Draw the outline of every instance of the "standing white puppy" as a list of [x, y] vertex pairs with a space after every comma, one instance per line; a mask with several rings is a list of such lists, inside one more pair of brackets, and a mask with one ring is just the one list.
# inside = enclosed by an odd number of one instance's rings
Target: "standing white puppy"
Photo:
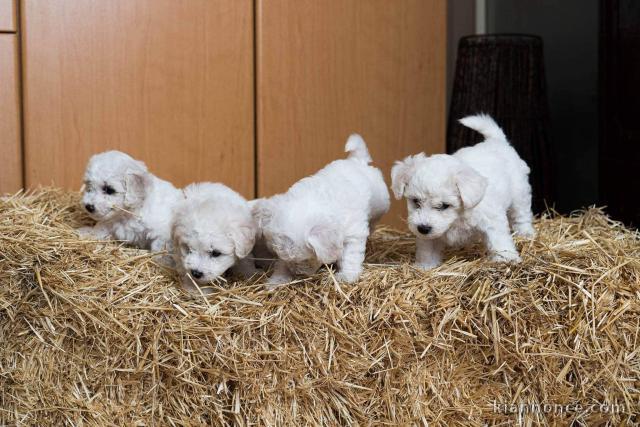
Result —
[[199, 183], [190, 185], [184, 189], [185, 199], [176, 207], [173, 225], [173, 256], [184, 287], [188, 290], [195, 290], [194, 285], [200, 285], [213, 281], [230, 269], [247, 278], [255, 272], [254, 263], [248, 256], [253, 248], [257, 230], [249, 204], [241, 195], [220, 183]]
[[294, 274], [311, 275], [322, 265], [337, 262], [339, 269], [335, 279], [345, 282], [357, 281], [362, 270], [367, 238], [375, 222], [389, 210], [389, 194], [380, 170], [368, 165], [372, 161], [363, 138], [354, 134], [347, 141], [345, 148], [349, 158], [334, 161], [315, 174], [296, 183], [286, 193], [257, 201], [254, 207], [254, 213], [259, 222], [260, 230], [269, 249], [279, 257], [269, 281], [270, 288], [291, 281]]
[[78, 230], [81, 236], [103, 240], [113, 239], [127, 242], [137, 247], [154, 251], [170, 250], [171, 225], [174, 207], [182, 197], [181, 191], [177, 189], [169, 182], [159, 179], [149, 172], [145, 164], [120, 151], [109, 151], [92, 156], [89, 161], [84, 178], [84, 191], [82, 199], [83, 208], [96, 223], [94, 227], [84, 227]]
[[408, 157], [396, 163], [391, 172], [393, 192], [397, 199], [406, 197], [409, 213], [408, 224], [410, 229], [417, 237], [416, 266], [427, 269], [441, 265], [443, 248], [453, 245], [457, 246], [479, 238], [483, 240], [493, 261], [519, 262], [520, 258], [511, 236], [510, 225], [517, 234], [526, 237], [533, 237], [535, 232], [532, 226], [531, 189], [528, 179], [530, 169], [508, 142], [502, 130], [490, 116], [481, 114], [460, 119], [463, 125], [480, 132], [486, 140], [474, 146], [462, 148], [452, 155], [439, 154], [428, 157], [423, 153]]

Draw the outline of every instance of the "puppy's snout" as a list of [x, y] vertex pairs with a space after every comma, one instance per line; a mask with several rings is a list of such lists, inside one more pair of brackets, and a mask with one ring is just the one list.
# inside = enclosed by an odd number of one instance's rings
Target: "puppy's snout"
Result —
[[425, 235], [430, 233], [432, 229], [432, 227], [424, 224], [421, 224], [417, 226], [417, 228], [418, 232]]
[[92, 204], [85, 204], [84, 206], [86, 210], [90, 213], [94, 213], [95, 211], [95, 206]]
[[201, 279], [203, 276], [203, 272], [198, 270], [192, 269], [190, 272], [191, 276], [196, 279]]

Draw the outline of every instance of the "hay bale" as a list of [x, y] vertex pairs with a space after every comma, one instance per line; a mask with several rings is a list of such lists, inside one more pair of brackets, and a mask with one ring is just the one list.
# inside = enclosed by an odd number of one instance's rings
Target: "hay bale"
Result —
[[[409, 235], [384, 228], [372, 235], [363, 279], [355, 285], [337, 287], [328, 272], [269, 294], [260, 287], [264, 277], [248, 282], [229, 283], [207, 299], [181, 293], [171, 273], [154, 264], [148, 253], [110, 243], [79, 241], [72, 230], [86, 220], [76, 208], [78, 195], [49, 189], [0, 200], [0, 423], [27, 425], [197, 425], [201, 424], [276, 425], [423, 425], [484, 425], [488, 423], [567, 424], [576, 419], [588, 424], [633, 422], [640, 397], [640, 237], [593, 208], [575, 217], [546, 216], [536, 222], [539, 239], [519, 243], [524, 262], [514, 267], [488, 263], [470, 250], [431, 272], [418, 272], [409, 265], [415, 242]], [[619, 404], [616, 411], [516, 412], [493, 404]]]

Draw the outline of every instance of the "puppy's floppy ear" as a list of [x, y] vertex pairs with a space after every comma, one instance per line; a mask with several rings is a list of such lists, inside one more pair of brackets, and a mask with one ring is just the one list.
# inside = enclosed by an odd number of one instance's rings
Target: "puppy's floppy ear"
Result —
[[232, 226], [229, 235], [233, 242], [235, 255], [239, 258], [245, 258], [252, 250], [254, 246], [256, 237], [257, 228], [252, 218], [249, 218], [248, 220], [239, 224]]
[[271, 246], [277, 254], [284, 254], [288, 257], [295, 255], [295, 245], [293, 240], [288, 236], [284, 234], [278, 234], [273, 236], [271, 243]]
[[149, 174], [146, 170], [143, 171], [135, 169], [127, 171], [125, 178], [125, 205], [128, 207], [136, 207], [141, 205], [146, 196], [148, 188], [151, 183], [151, 178]]
[[318, 259], [324, 264], [333, 263], [339, 258], [342, 252], [344, 236], [340, 228], [333, 222], [323, 222], [312, 227], [307, 236], [307, 244], [315, 253]]
[[456, 173], [454, 177], [464, 208], [467, 209], [475, 207], [483, 198], [488, 184], [487, 179], [472, 168], [468, 166], [464, 166], [461, 170]]
[[425, 157], [424, 153], [420, 153], [416, 155], [407, 157], [402, 161], [396, 161], [391, 171], [392, 184], [391, 188], [396, 199], [400, 199], [403, 197], [405, 188], [414, 172], [416, 167], [417, 162]]

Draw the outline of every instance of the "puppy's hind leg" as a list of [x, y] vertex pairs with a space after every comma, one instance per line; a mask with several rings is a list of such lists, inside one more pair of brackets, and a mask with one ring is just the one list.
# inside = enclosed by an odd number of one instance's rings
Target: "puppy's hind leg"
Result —
[[363, 237], [347, 238], [344, 243], [342, 255], [338, 261], [339, 271], [335, 277], [339, 282], [352, 283], [357, 281], [362, 271], [362, 266], [365, 256], [367, 236]]
[[512, 262], [516, 263], [522, 261], [517, 251], [513, 240], [511, 236], [508, 220], [506, 215], [495, 219], [487, 225], [487, 227], [484, 231], [484, 237], [491, 261], [504, 262]]
[[513, 201], [509, 209], [508, 214], [512, 229], [519, 236], [527, 238], [531, 238], [535, 237], [535, 230], [532, 225], [533, 217], [531, 206], [531, 191], [528, 183], [524, 183], [516, 188], [516, 193], [514, 196]]

